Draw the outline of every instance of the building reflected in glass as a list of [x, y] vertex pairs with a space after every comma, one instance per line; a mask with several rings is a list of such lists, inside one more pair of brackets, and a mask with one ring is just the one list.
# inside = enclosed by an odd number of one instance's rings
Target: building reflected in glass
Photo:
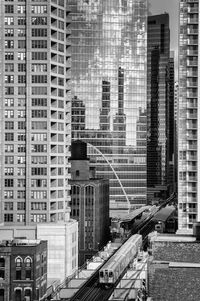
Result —
[[128, 204], [146, 204], [146, 108], [147, 30], [147, 4], [145, 0], [68, 0], [71, 20], [71, 87], [72, 109], [72, 140], [80, 139], [88, 143], [88, 153], [92, 162], [96, 168], [97, 176], [110, 178], [110, 194], [111, 216], [117, 216], [119, 208], [125, 208], [127, 213]]

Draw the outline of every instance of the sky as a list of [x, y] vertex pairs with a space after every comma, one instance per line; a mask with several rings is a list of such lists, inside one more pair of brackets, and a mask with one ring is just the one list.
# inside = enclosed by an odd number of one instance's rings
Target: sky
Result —
[[[149, 8], [152, 15], [160, 14], [165, 12], [169, 13], [170, 23], [170, 48], [175, 51], [175, 70], [177, 71], [178, 61], [177, 63], [178, 47], [178, 33], [179, 13], [179, 0], [148, 0], [149, 4]], [[177, 72], [176, 73], [176, 78], [177, 76]]]

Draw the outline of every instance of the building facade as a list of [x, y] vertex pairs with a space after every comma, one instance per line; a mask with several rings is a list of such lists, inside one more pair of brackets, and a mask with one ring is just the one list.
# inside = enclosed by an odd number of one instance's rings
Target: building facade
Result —
[[147, 47], [148, 54], [147, 81], [148, 122], [147, 120], [148, 128], [148, 137], [147, 148], [148, 152], [147, 161], [147, 180], [148, 194], [150, 198], [155, 196], [156, 192], [161, 198], [162, 194], [162, 191], [166, 191], [168, 187], [169, 153], [169, 108], [170, 99], [169, 80], [170, 68], [169, 64], [170, 52], [170, 42], [169, 19], [169, 15], [165, 13], [165, 14], [148, 17], [148, 24]]
[[198, 122], [200, 119], [198, 107], [199, 99], [199, 49], [198, 45], [199, 41], [199, 1], [180, 1], [180, 23], [179, 46], [179, 98], [178, 121], [178, 197], [179, 209], [178, 214], [179, 230], [192, 228], [194, 222], [199, 220], [200, 205], [199, 198], [199, 182], [198, 175], [200, 170], [199, 151], [199, 135]]
[[[71, 32], [70, 40], [71, 44], [71, 96], [73, 101], [72, 116], [72, 140], [80, 139], [88, 143], [88, 154], [97, 173], [97, 177], [104, 177], [110, 180], [110, 203], [114, 203], [114, 210], [120, 203], [126, 210], [136, 203], [140, 205], [146, 204], [146, 70], [147, 52], [146, 48], [147, 38], [147, 5], [146, 0], [133, 1], [105, 0], [94, 1], [76, 0], [68, 0]], [[115, 209], [115, 213], [110, 212], [111, 216], [117, 214]], [[81, 110], [76, 109], [81, 103]]]
[[90, 162], [87, 156], [87, 148], [86, 143], [79, 141], [72, 142], [72, 157], [70, 158], [71, 166], [71, 178], [70, 182], [71, 186], [71, 217], [79, 221], [79, 266], [83, 265], [86, 260], [90, 258], [106, 245], [109, 239], [109, 183], [108, 179], [98, 178], [95, 177], [95, 170], [90, 167]]
[[13, 241], [1, 241], [0, 244], [0, 301], [20, 301], [24, 300], [29, 301], [36, 300], [40, 300], [45, 297], [47, 286], [47, 241], [27, 240], [15, 240]]
[[68, 38], [69, 32], [68, 13], [66, 1], [62, 0], [56, 1], [35, 1], [27, 0], [26, 2], [6, 1], [1, 1], [0, 6], [1, 24], [0, 41], [0, 71], [1, 75], [0, 94], [1, 107], [0, 114], [0, 125], [1, 129], [0, 144], [0, 164], [1, 168], [0, 177], [0, 220], [7, 225], [28, 225], [47, 222], [54, 223], [65, 220], [65, 209], [69, 200], [68, 170], [69, 166], [68, 162], [70, 138], [70, 101], [68, 83], [70, 78], [69, 47]]

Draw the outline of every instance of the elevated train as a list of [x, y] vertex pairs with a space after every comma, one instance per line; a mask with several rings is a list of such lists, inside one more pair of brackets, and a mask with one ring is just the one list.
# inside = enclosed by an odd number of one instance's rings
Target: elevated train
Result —
[[135, 258], [142, 247], [142, 236], [138, 234], [135, 234], [128, 239], [117, 251], [103, 266], [99, 271], [99, 282], [101, 286], [108, 287], [113, 286], [115, 283], [120, 277], [124, 271], [127, 266], [129, 265], [133, 258]]

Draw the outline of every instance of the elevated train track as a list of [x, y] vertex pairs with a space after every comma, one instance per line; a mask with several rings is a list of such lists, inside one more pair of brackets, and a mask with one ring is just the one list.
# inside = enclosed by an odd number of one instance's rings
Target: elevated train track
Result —
[[[105, 261], [92, 275], [80, 288], [70, 299], [63, 298], [59, 300], [66, 301], [68, 300], [73, 301], [104, 301], [108, 300], [115, 288], [118, 284], [126, 271], [126, 266], [113, 286], [108, 287], [104, 287], [100, 285], [99, 276], [99, 272], [108, 261], [115, 257], [115, 253], [119, 250], [115, 250], [112, 256]], [[127, 242], [131, 236], [137, 233], [142, 235], [143, 248], [146, 248], [147, 242], [147, 238], [148, 234], [154, 230], [154, 224], [152, 220], [154, 216], [158, 211], [169, 203], [176, 197], [173, 193], [163, 204], [161, 204], [155, 212], [146, 218], [137, 225], [137, 227], [130, 232], [129, 235], [123, 243], [123, 244]]]

